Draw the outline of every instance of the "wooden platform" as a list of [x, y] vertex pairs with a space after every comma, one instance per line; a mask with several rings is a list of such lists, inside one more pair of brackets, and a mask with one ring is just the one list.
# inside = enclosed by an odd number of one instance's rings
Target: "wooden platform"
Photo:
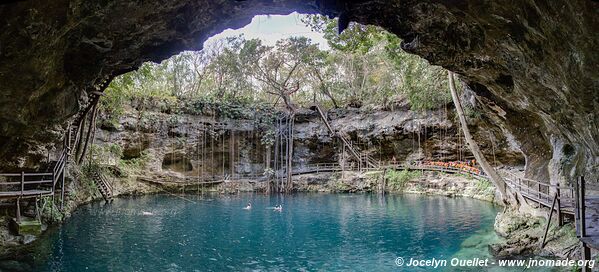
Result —
[[6, 199], [7, 198], [13, 198], [22, 197], [26, 198], [29, 197], [33, 197], [41, 195], [48, 195], [52, 194], [52, 192], [48, 190], [25, 190], [21, 195], [21, 191], [0, 192], [0, 198]]
[[585, 213], [586, 223], [586, 233], [587, 237], [581, 238], [582, 241], [588, 244], [588, 246], [599, 250], [599, 197], [596, 196], [592, 197], [587, 196], [586, 203], [586, 209]]
[[226, 181], [222, 179], [205, 181], [191, 182], [181, 182], [165, 181], [161, 181], [148, 177], [138, 176], [136, 179], [139, 181], [157, 185], [166, 185], [183, 186], [187, 186], [208, 185], [214, 185], [219, 184], [224, 182]]

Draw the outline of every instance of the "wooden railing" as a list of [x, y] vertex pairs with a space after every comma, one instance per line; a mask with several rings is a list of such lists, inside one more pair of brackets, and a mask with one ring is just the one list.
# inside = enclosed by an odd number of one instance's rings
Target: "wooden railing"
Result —
[[474, 171], [467, 169], [458, 167], [448, 166], [431, 165], [419, 163], [414, 164], [386, 164], [381, 167], [394, 168], [400, 170], [421, 170], [436, 171], [450, 173], [457, 173], [466, 174], [476, 178], [483, 179], [488, 179], [488, 177], [479, 171]]
[[[524, 197], [537, 204], [551, 209], [554, 197], [557, 201], [557, 206], [553, 207], [560, 212], [574, 214], [574, 205], [575, 201], [574, 190], [573, 186], [568, 186], [554, 185], [526, 178], [522, 178], [511, 175], [503, 177], [508, 186], [513, 190], [517, 191]], [[437, 171], [451, 173], [457, 173], [466, 174], [478, 179], [490, 179], [481, 171], [473, 171], [467, 168], [454, 167], [450, 166], [443, 166], [420, 164], [412, 165], [395, 165], [398, 169], [421, 170]]]
[[353, 146], [350, 141], [343, 136], [338, 133], [335, 132], [332, 127], [329, 123], [327, 118], [324, 112], [318, 104], [314, 104], [310, 107], [315, 109], [317, 109], [316, 110], [326, 127], [332, 137], [336, 137], [340, 139], [350, 152], [351, 155], [361, 163], [362, 163], [362, 159], [360, 154], [359, 153]]
[[[530, 179], [511, 176], [504, 178], [510, 188], [519, 192], [524, 197], [540, 205], [551, 208], [554, 197], [558, 200], [555, 209], [566, 213], [573, 214], [575, 204], [574, 188], [570, 186], [553, 185]], [[361, 168], [361, 170], [379, 170], [383, 168], [401, 170], [417, 170], [464, 174], [477, 179], [490, 179], [484, 173], [471, 167], [460, 167], [431, 165], [423, 163], [409, 164], [398, 164], [391, 163], [379, 165], [374, 167]], [[348, 170], [358, 170], [357, 166], [343, 167], [336, 163], [318, 163], [316, 164], [308, 165], [300, 169], [294, 171], [294, 175], [298, 175], [302, 174]]]
[[65, 149], [54, 166], [51, 172], [31, 172], [9, 173], [0, 173], [0, 177], [4, 177], [5, 181], [0, 181], [0, 197], [5, 198], [33, 197], [47, 195], [53, 195], [55, 191], [58, 181], [63, 181], [64, 177], [64, 171], [66, 163], [67, 152]]
[[553, 200], [557, 194], [558, 205], [557, 209], [567, 213], [573, 214], [575, 203], [574, 188], [570, 186], [557, 185], [549, 184], [530, 179], [511, 176], [504, 178], [508, 186], [514, 190], [519, 192], [524, 197], [536, 203], [546, 207], [551, 208]]
[[104, 200], [108, 202], [112, 200], [114, 189], [112, 185], [102, 171], [102, 169], [93, 169], [91, 173], [91, 176], [96, 185], [97, 188], [101, 194], [104, 199]]
[[[51, 173], [28, 173], [22, 172], [20, 173], [0, 173], [0, 177], [4, 177], [9, 180], [19, 178], [18, 181], [0, 181], [0, 197], [24, 197], [42, 195], [51, 194], [53, 190], [45, 190], [26, 188], [30, 185], [53, 184], [53, 179], [45, 179], [45, 177], [54, 175]], [[36, 180], [29, 180], [33, 178]]]

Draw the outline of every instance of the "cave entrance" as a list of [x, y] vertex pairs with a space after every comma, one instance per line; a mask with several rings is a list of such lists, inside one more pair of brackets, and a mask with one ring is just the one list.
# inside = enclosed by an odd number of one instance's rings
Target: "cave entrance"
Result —
[[[322, 166], [359, 170], [376, 167], [382, 163], [410, 161], [459, 161], [472, 159], [452, 122], [451, 99], [447, 88], [446, 71], [402, 50], [397, 36], [378, 27], [351, 23], [347, 25], [337, 19], [329, 19], [323, 16], [293, 13], [285, 16], [255, 16], [250, 24], [238, 30], [227, 30], [208, 39], [202, 51], [186, 51], [158, 63], [144, 63], [140, 69], [115, 78], [106, 90], [107, 97], [103, 101], [104, 123], [115, 124], [120, 119], [132, 120], [137, 133], [154, 135], [155, 143], [143, 147], [151, 153], [163, 154], [161, 170], [174, 172], [195, 180], [216, 180], [273, 178], [276, 188], [281, 189], [291, 183], [293, 173], [316, 172]], [[338, 28], [345, 28], [341, 35]]]

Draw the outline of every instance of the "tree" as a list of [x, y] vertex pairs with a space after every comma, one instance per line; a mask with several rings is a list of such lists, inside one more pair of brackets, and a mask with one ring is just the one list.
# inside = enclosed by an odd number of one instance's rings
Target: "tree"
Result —
[[434, 109], [446, 104], [451, 100], [446, 88], [447, 80], [441, 67], [432, 66], [425, 60], [417, 56], [406, 53], [401, 48], [401, 39], [379, 27], [362, 25], [353, 23], [341, 34], [337, 35], [337, 20], [320, 15], [312, 15], [303, 19], [304, 23], [316, 31], [322, 32], [328, 43], [340, 60], [342, 65], [340, 69], [347, 80], [342, 84], [350, 90], [348, 101], [357, 101], [367, 103], [386, 103], [388, 98], [400, 94], [406, 96], [413, 110]]
[[504, 202], [512, 204], [514, 206], [518, 206], [518, 198], [509, 190], [505, 181], [488, 162], [480, 150], [477, 144], [471, 135], [469, 130], [467, 124], [462, 106], [458, 96], [454, 80], [454, 76], [451, 71], [447, 71], [449, 87], [453, 102], [454, 103], [465, 139], [471, 151], [480, 165], [499, 191]]
[[[305, 37], [296, 37], [280, 40], [273, 46], [267, 46], [257, 39], [246, 39], [242, 36], [228, 37], [208, 44], [201, 52], [185, 52], [159, 63], [145, 63], [136, 71], [116, 80], [109, 89], [119, 96], [136, 96], [140, 99], [155, 98], [174, 100], [185, 98], [243, 102], [270, 101], [282, 101], [291, 112], [298, 106], [319, 101], [338, 107], [345, 105], [388, 105], [406, 96], [413, 110], [433, 109], [447, 104], [451, 99], [445, 87], [447, 81], [440, 67], [431, 66], [424, 60], [401, 50], [400, 39], [378, 27], [352, 24], [340, 35], [336, 34], [337, 22], [315, 14], [303, 20], [314, 29], [323, 32], [332, 49], [324, 51]], [[113, 97], [115, 103], [122, 98]]]
[[260, 81], [264, 86], [263, 90], [267, 93], [276, 96], [277, 100], [282, 99], [290, 113], [295, 112], [296, 106], [291, 100], [291, 96], [302, 89], [304, 83], [301, 77], [305, 76], [306, 68], [309, 64], [314, 62], [312, 55], [313, 52], [318, 50], [317, 45], [312, 44], [308, 38], [302, 37], [292, 37], [277, 42], [275, 47], [267, 47], [263, 49], [264, 54], [253, 65], [252, 74], [256, 80]]

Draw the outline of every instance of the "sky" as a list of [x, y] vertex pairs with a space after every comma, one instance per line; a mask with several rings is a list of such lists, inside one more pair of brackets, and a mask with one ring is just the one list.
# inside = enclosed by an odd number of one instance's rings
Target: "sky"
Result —
[[253, 18], [250, 24], [242, 28], [234, 30], [228, 29], [208, 39], [204, 44], [205, 47], [216, 40], [232, 36], [243, 34], [246, 39], [250, 39], [257, 38], [262, 40], [263, 44], [270, 45], [274, 45], [277, 40], [294, 36], [304, 36], [310, 38], [314, 44], [318, 44], [320, 48], [324, 50], [329, 49], [328, 45], [322, 33], [315, 32], [301, 22], [301, 18], [306, 15], [299, 14], [295, 12], [288, 15], [258, 15]]

